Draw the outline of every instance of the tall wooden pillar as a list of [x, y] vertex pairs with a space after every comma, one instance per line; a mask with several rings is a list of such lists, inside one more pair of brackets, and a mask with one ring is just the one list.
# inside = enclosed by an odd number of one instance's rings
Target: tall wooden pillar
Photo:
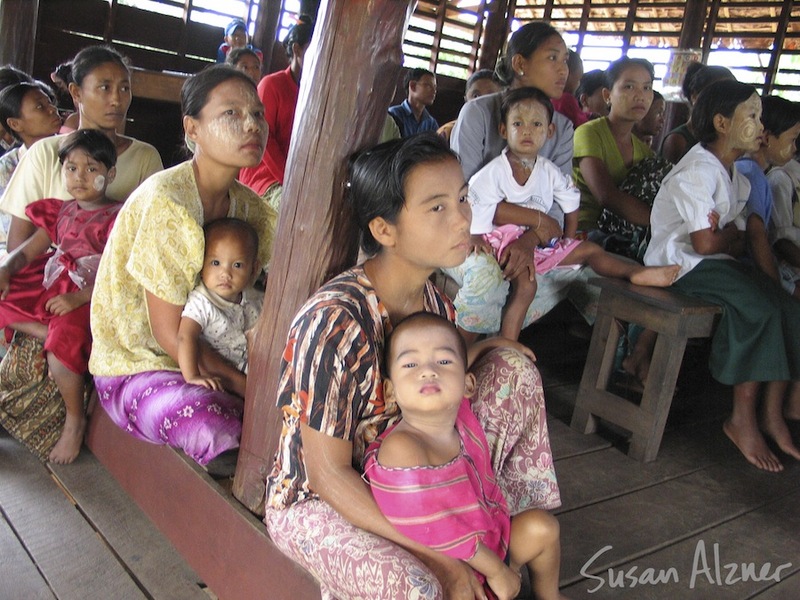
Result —
[[267, 1], [262, 4], [257, 16], [253, 38], [253, 42], [256, 47], [261, 49], [263, 54], [263, 73], [271, 73], [276, 69], [271, 69], [272, 59], [272, 55], [275, 43], [279, 22], [281, 2], [275, 1]]
[[0, 65], [11, 64], [28, 73], [33, 72], [34, 56], [34, 49], [38, 16], [39, 0], [0, 0]]
[[[684, 11], [684, 15], [678, 49], [685, 49], [700, 48], [706, 24], [706, 12], [710, 0], [687, 0]], [[670, 131], [687, 120], [688, 109], [684, 103], [670, 102], [666, 106], [664, 127], [661, 135], [662, 139]]]
[[509, 29], [509, 0], [497, 0], [490, 5], [490, 11], [485, 23], [484, 36], [484, 41], [481, 50], [480, 58], [477, 68], [494, 70], [499, 57], [505, 46], [507, 36]]
[[275, 407], [280, 362], [290, 322], [303, 302], [327, 279], [355, 263], [358, 236], [343, 194], [348, 157], [355, 151], [378, 141], [402, 62], [401, 42], [414, 4], [408, 0], [374, 0], [368, 3], [345, 0], [330, 0], [322, 4], [304, 68], [289, 157], [276, 240], [268, 280], [264, 310], [256, 328], [254, 347], [250, 357], [242, 442], [232, 493], [249, 509], [262, 512], [265, 478], [271, 467], [280, 432], [281, 412]]

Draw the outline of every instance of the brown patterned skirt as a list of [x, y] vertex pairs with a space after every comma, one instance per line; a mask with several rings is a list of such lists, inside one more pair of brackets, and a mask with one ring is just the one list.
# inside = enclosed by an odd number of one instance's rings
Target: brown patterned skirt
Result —
[[0, 425], [24, 445], [41, 460], [46, 460], [51, 450], [59, 438], [64, 426], [65, 418], [65, 407], [54, 381], [48, 377], [47, 363], [44, 353], [42, 340], [17, 332], [4, 357], [0, 363]]

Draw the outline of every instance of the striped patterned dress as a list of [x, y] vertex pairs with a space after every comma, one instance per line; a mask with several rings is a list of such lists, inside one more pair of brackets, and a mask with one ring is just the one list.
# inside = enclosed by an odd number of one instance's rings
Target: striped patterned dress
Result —
[[444, 465], [403, 468], [384, 467], [378, 461], [378, 452], [382, 441], [395, 427], [390, 428], [369, 447], [365, 459], [364, 475], [368, 480], [374, 497], [381, 510], [396, 529], [408, 537], [456, 559], [467, 560], [475, 556], [479, 542], [498, 555], [501, 560], [505, 559], [508, 547], [510, 527], [510, 515], [502, 493], [496, 482], [492, 469], [487, 441], [479, 422], [472, 412], [468, 399], [463, 399], [455, 425], [461, 440], [461, 450], [457, 456]]

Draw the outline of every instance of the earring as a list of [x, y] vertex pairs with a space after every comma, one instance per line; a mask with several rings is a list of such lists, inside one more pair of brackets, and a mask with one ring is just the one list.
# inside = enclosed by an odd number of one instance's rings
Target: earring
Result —
[[524, 72], [522, 71], [520, 71], [519, 74], [520, 77], [524, 76]]

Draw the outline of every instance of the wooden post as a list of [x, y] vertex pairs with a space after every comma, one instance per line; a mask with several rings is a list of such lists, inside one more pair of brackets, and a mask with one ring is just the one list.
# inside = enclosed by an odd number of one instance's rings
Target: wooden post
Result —
[[272, 465], [280, 430], [281, 413], [276, 406], [279, 365], [291, 319], [308, 297], [326, 280], [355, 263], [358, 236], [343, 195], [348, 157], [355, 151], [375, 143], [379, 138], [400, 68], [402, 38], [414, 4], [408, 0], [375, 0], [369, 3], [344, 0], [328, 0], [321, 7], [303, 73], [276, 239], [268, 280], [264, 310], [256, 328], [247, 386], [243, 434], [233, 493], [249, 509], [262, 513], [265, 488], [264, 480]]
[[256, 47], [261, 49], [263, 54], [263, 73], [270, 73], [275, 70], [270, 68], [272, 63], [272, 54], [275, 43], [281, 6], [281, 2], [266, 2], [260, 7], [256, 21], [253, 42]]
[[11, 64], [28, 73], [33, 72], [34, 58], [34, 47], [38, 17], [39, 0], [0, 0], [0, 30], [2, 34], [0, 38], [0, 64]]
[[485, 31], [484, 36], [484, 41], [481, 51], [480, 59], [477, 68], [494, 70], [499, 57], [505, 46], [509, 23], [508, 6], [508, 0], [499, 0], [490, 4], [489, 13], [484, 26]]
[[[687, 0], [683, 20], [678, 46], [679, 49], [687, 49], [700, 48], [706, 23], [706, 12], [709, 0]], [[688, 111], [687, 107], [682, 103], [668, 102], [666, 106], [664, 126], [658, 143], [660, 144], [666, 134], [686, 120]]]

